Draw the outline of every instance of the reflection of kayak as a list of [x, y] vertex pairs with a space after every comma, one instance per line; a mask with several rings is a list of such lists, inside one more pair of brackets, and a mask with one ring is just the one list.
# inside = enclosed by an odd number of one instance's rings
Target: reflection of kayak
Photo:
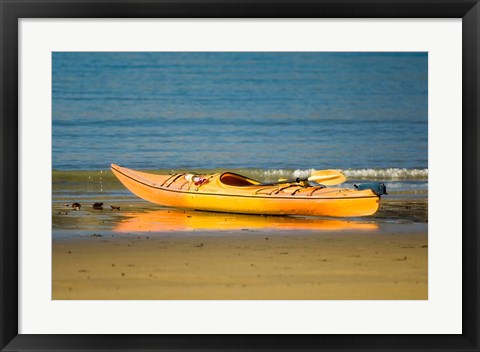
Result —
[[375, 230], [379, 227], [373, 223], [364, 223], [335, 219], [304, 218], [298, 217], [283, 217], [279, 216], [271, 217], [237, 214], [226, 214], [207, 212], [184, 211], [175, 209], [168, 209], [164, 208], [145, 212], [135, 212], [121, 214], [127, 218], [117, 224], [113, 231], [122, 233], [139, 232], [153, 232], [207, 230], [238, 231], [253, 230], [257, 229], [266, 230], [283, 230], [287, 231], [296, 230], [318, 231]]
[[228, 172], [203, 175], [182, 174], [160, 175], [141, 172], [122, 167], [112, 164], [111, 168], [116, 177], [133, 193], [147, 201], [166, 206], [198, 210], [251, 214], [286, 215], [303, 215], [345, 217], [365, 216], [374, 214], [378, 210], [380, 197], [369, 189], [361, 190], [329, 187], [325, 187], [320, 185], [312, 186], [307, 183], [292, 183], [269, 185], [263, 185], [256, 181], [243, 176]]

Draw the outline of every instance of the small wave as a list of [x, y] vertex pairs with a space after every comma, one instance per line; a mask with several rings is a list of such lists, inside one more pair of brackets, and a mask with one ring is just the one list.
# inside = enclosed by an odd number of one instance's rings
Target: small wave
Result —
[[[394, 168], [387, 168], [385, 169], [347, 169], [341, 170], [348, 179], [386, 180], [428, 180], [428, 169], [416, 169]], [[272, 169], [264, 170], [258, 169], [254, 170], [250, 169], [248, 170], [238, 170], [239, 172], [244, 174], [249, 177], [263, 181], [272, 181], [281, 178], [291, 179], [308, 177], [315, 169], [298, 169], [294, 170], [280, 169]]]
[[[182, 170], [146, 170], [146, 172], [150, 172], [162, 174], [186, 172], [194, 171], [200, 174], [217, 172], [230, 171], [243, 175], [262, 182], [267, 182], [276, 181], [279, 179], [292, 179], [309, 177], [315, 169], [214, 169]], [[428, 180], [428, 169], [384, 168], [386, 169], [347, 169], [339, 170], [344, 173], [348, 180], [374, 180], [381, 181], [396, 180], [400, 181], [405, 180]], [[108, 170], [53, 170], [53, 180], [58, 182], [79, 181], [83, 181], [91, 183], [100, 182], [116, 181], [115, 176]]]
[[341, 170], [348, 178], [353, 179], [371, 179], [376, 180], [380, 179], [389, 180], [428, 180], [428, 169], [416, 169], [394, 168], [388, 168], [386, 169], [355, 169]]

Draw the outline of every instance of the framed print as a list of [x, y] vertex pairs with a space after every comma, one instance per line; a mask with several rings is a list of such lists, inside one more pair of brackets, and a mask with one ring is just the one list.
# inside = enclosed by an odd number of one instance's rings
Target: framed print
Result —
[[3, 350], [106, 349], [277, 349], [478, 350], [478, 22], [478, 2], [328, 2], [319, 0], [300, 4], [293, 2], [116, 2], [2, 2], [2, 173], [2, 247], [1, 345]]

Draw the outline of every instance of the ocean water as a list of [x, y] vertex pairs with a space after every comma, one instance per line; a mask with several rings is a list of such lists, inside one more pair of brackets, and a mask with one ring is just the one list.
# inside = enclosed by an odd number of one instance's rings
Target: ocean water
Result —
[[52, 57], [52, 154], [54, 170], [108, 170], [111, 163], [139, 169], [170, 170], [246, 170], [260, 179], [307, 172], [312, 169], [332, 168], [345, 170], [348, 177], [396, 180], [422, 180], [425, 188], [428, 172], [428, 53], [325, 53], [305, 52], [283, 53], [250, 52], [227, 53], [139, 53], [53, 52]]

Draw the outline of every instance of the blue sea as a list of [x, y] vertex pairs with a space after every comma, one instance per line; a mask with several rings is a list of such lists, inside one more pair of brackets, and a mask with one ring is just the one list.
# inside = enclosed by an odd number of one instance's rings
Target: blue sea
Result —
[[173, 170], [249, 169], [261, 173], [332, 168], [345, 170], [355, 176], [379, 174], [383, 178], [426, 179], [428, 172], [428, 53], [369, 53], [279, 52], [53, 52], [52, 57], [52, 85], [53, 169], [58, 171], [75, 170], [108, 170], [111, 162], [138, 169]]

